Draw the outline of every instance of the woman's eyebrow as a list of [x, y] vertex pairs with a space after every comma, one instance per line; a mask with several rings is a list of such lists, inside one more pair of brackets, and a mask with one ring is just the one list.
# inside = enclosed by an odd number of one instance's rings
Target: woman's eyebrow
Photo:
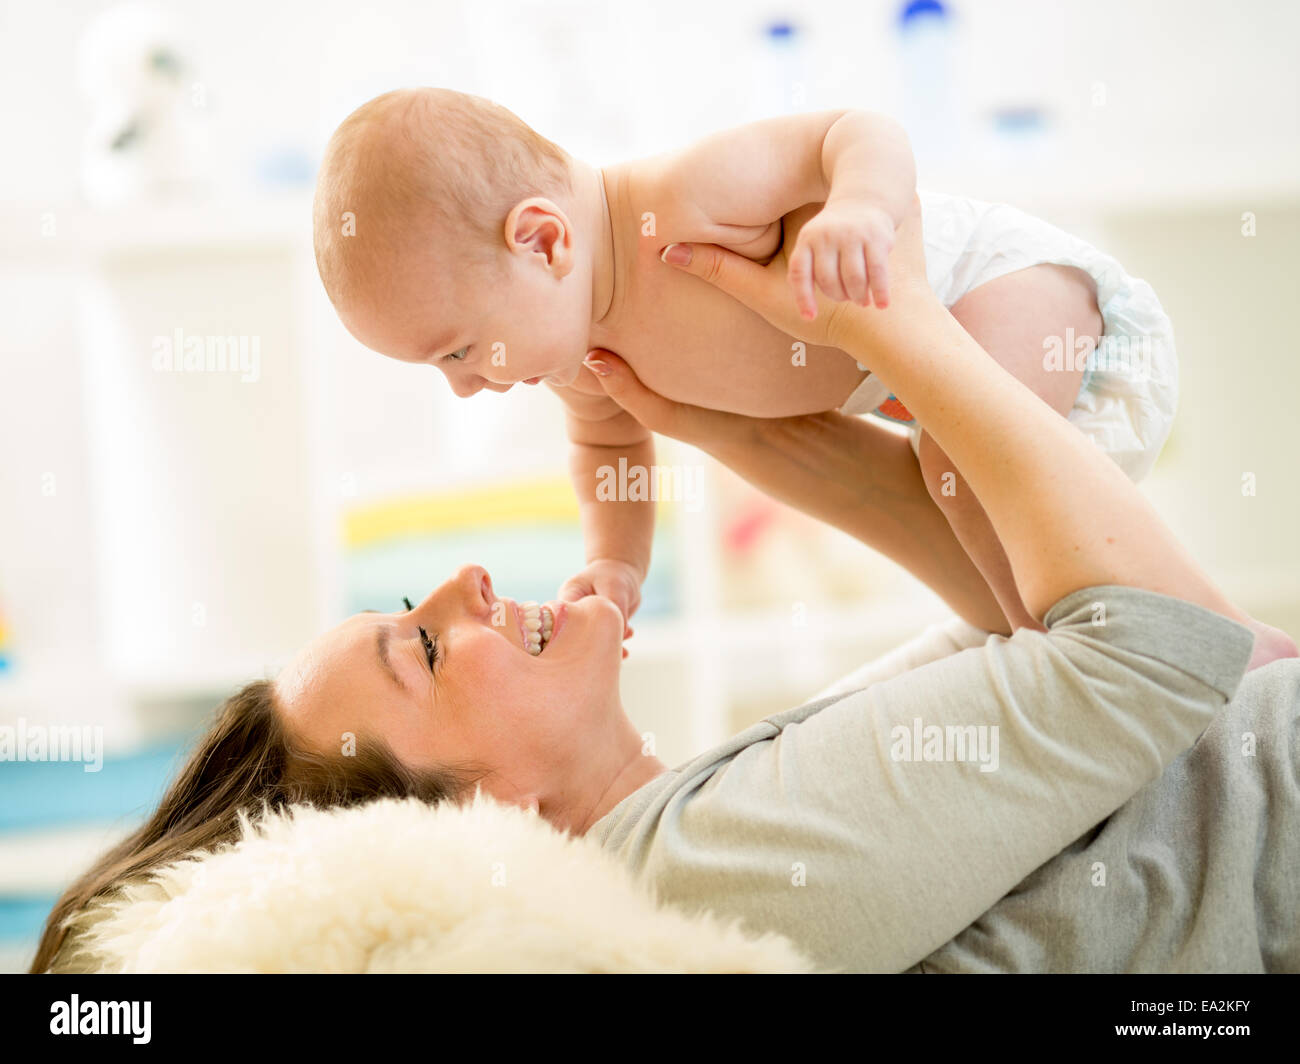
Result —
[[388, 652], [392, 629], [386, 625], [377, 629], [376, 644], [376, 650], [381, 666], [394, 683], [409, 694], [409, 689], [396, 672], [391, 663]]

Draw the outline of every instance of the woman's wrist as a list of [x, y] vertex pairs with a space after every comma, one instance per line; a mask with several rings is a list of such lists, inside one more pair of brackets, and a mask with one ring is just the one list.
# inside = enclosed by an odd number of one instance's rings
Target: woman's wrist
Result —
[[877, 373], [879, 368], [873, 364], [873, 357], [885, 343], [902, 343], [915, 332], [916, 324], [936, 315], [949, 313], [922, 276], [919, 284], [914, 276], [905, 276], [896, 281], [891, 291], [891, 300], [888, 309], [866, 308], [847, 302], [835, 303], [828, 311], [828, 342]]

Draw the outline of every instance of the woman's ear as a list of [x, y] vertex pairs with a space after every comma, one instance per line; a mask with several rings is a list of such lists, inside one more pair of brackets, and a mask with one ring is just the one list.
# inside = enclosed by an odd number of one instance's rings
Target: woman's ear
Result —
[[504, 235], [507, 248], [511, 253], [544, 256], [547, 267], [559, 277], [565, 276], [574, 266], [574, 246], [571, 226], [566, 215], [553, 201], [540, 197], [530, 197], [519, 202], [511, 209], [504, 223]]

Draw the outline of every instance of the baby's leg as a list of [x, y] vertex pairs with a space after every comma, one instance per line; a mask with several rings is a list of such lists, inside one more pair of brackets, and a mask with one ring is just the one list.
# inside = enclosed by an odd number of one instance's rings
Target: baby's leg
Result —
[[[950, 309], [956, 319], [990, 355], [1064, 417], [1074, 405], [1082, 382], [1083, 369], [1048, 369], [1044, 368], [1045, 337], [1060, 337], [1063, 344], [1072, 329], [1075, 340], [1088, 336], [1096, 343], [1102, 331], [1102, 318], [1096, 302], [1094, 282], [1085, 272], [1074, 267], [1041, 264], [1011, 273], [971, 290]], [[950, 523], [954, 533], [988, 583], [1009, 623], [1009, 631], [1025, 626], [1041, 630], [1043, 626], [1029, 614], [1019, 595], [1008, 559], [983, 508], [951, 461], [928, 433], [922, 432], [918, 449], [921, 468], [929, 492]]]
[[[1081, 387], [1082, 370], [1048, 370], [1043, 367], [1044, 339], [1052, 335], [1064, 339], [1072, 327], [1075, 339], [1086, 336], [1098, 340], [1103, 326], [1091, 277], [1077, 268], [1043, 264], [1009, 274], [974, 289], [951, 308], [953, 315], [987, 352], [1062, 415], [1068, 415]], [[1013, 630], [1020, 627], [1043, 628], [1028, 612], [1019, 596], [1007, 557], [979, 501], [933, 438], [923, 431], [918, 449], [922, 473], [928, 490], [948, 520], [955, 535], [989, 585]], [[1233, 617], [1256, 634], [1255, 644], [1247, 672], [1276, 659], [1300, 657], [1300, 649], [1288, 634], [1237, 609]]]

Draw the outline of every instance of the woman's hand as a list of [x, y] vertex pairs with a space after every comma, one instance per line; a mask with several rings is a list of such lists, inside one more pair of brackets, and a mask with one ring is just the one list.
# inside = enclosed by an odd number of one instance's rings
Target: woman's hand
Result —
[[[834, 302], [818, 295], [819, 314], [811, 321], [801, 315], [786, 278], [790, 250], [794, 248], [803, 223], [816, 215], [814, 211], [795, 212], [788, 220], [783, 246], [766, 266], [710, 244], [674, 244], [665, 249], [663, 260], [718, 287], [791, 336], [809, 343], [838, 346], [835, 340], [841, 329], [853, 319], [905, 314], [918, 294], [934, 299], [926, 279], [919, 198], [914, 198], [911, 210], [900, 225], [890, 260], [892, 284], [891, 307], [887, 310]], [[647, 429], [689, 443], [723, 461], [750, 442], [769, 419], [757, 419], [669, 400], [645, 387], [627, 365], [607, 351], [593, 349], [585, 362], [596, 375], [605, 391]]]
[[672, 401], [646, 387], [626, 363], [616, 355], [603, 349], [594, 349], [588, 353], [585, 364], [596, 376], [608, 396], [614, 400], [646, 429], [690, 444], [726, 463], [728, 450], [752, 434], [757, 418]]
[[766, 267], [712, 244], [673, 244], [665, 248], [662, 257], [667, 264], [705, 280], [753, 310], [782, 332], [808, 343], [844, 348], [851, 337], [860, 338], [862, 325], [869, 326], [873, 316], [903, 313], [916, 296], [934, 298], [926, 279], [919, 197], [897, 230], [897, 240], [888, 260], [891, 279], [891, 309], [860, 306], [850, 302], [834, 302], [817, 293], [817, 316], [810, 321], [801, 315], [787, 279], [789, 256], [797, 241], [798, 227], [788, 227], [782, 247]]
[[820, 321], [803, 322], [784, 281], [785, 257], [780, 253], [767, 268], [709, 245], [692, 245], [689, 263], [677, 267], [709, 281], [791, 335], [837, 347], [880, 375], [938, 444], [984, 508], [1009, 560], [1020, 595], [1031, 616], [1039, 622], [1066, 595], [1083, 588], [1122, 584], [1176, 597], [1239, 621], [1245, 616], [1214, 585], [1119, 466], [986, 352], [951, 315], [925, 282], [919, 198], [898, 231], [898, 240], [890, 257], [891, 307], [883, 310], [843, 302], [826, 305]]
[[707, 453], [771, 497], [828, 524], [896, 560], [938, 592], [961, 617], [984, 629], [1006, 631], [1005, 619], [987, 583], [954, 536], [950, 524], [931, 500], [908, 440], [868, 419], [829, 413], [783, 418], [755, 418], [674, 402], [647, 388], [625, 362], [605, 350], [592, 350], [587, 361], [606, 393], [647, 429], [682, 440]]

